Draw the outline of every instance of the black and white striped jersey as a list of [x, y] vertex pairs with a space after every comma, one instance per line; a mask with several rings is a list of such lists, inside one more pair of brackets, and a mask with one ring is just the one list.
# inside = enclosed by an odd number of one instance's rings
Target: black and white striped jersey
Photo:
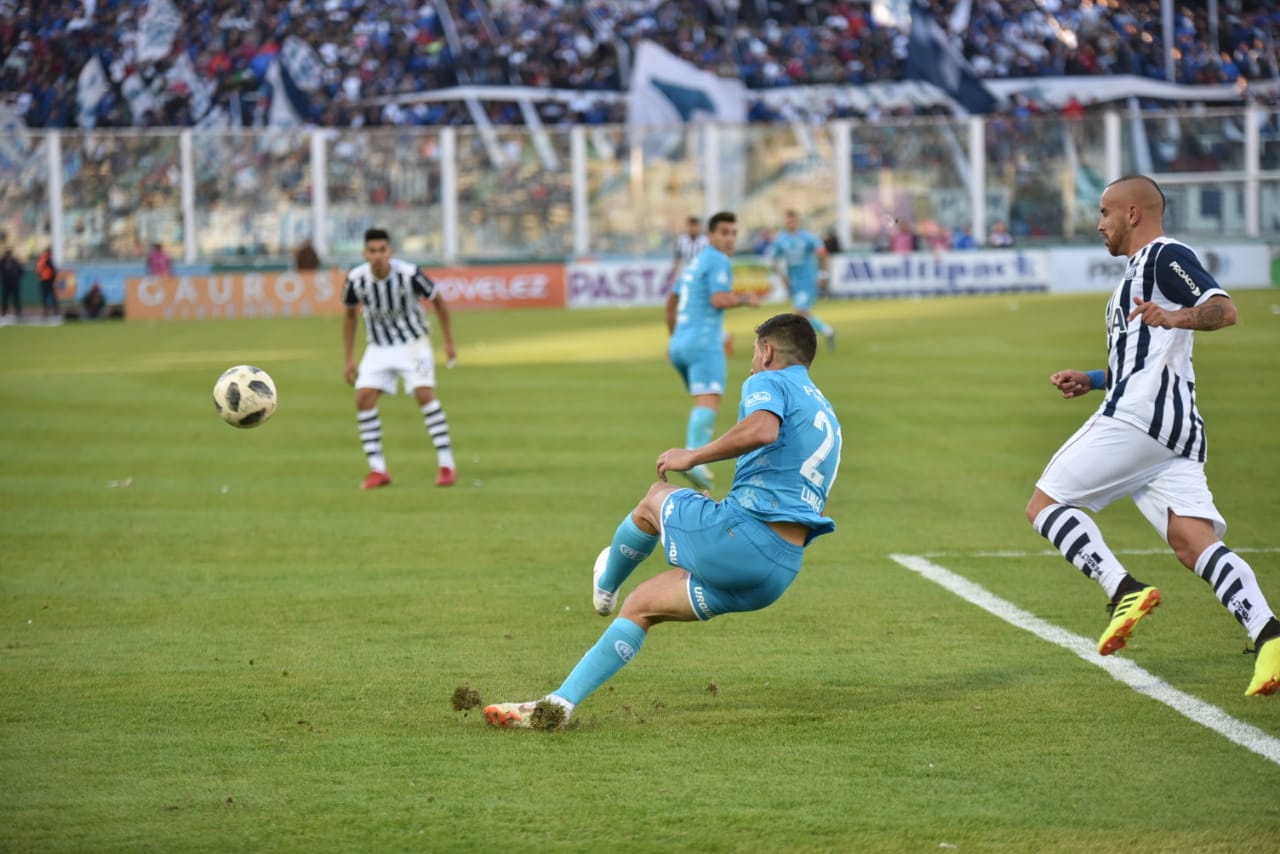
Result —
[[1204, 426], [1196, 405], [1192, 354], [1194, 330], [1187, 329], [1165, 329], [1146, 325], [1139, 316], [1129, 321], [1137, 296], [1170, 311], [1199, 305], [1214, 296], [1227, 295], [1189, 246], [1167, 237], [1156, 238], [1131, 257], [1124, 278], [1107, 304], [1108, 385], [1101, 413], [1138, 427], [1182, 456], [1204, 462], [1207, 449]]
[[366, 262], [350, 270], [343, 287], [342, 300], [347, 307], [361, 306], [369, 344], [383, 346], [407, 343], [430, 334], [430, 326], [419, 299], [431, 299], [436, 292], [436, 286], [421, 269], [410, 263], [393, 258], [390, 262], [391, 271], [385, 279], [378, 279], [374, 276], [370, 264]]
[[675, 243], [673, 260], [683, 265], [695, 258], [708, 243], [707, 235], [702, 234], [692, 237], [686, 233], [682, 233], [677, 238]]

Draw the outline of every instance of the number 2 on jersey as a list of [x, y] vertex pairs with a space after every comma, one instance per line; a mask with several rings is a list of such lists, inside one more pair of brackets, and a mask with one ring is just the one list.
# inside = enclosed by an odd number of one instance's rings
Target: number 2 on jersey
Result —
[[[800, 468], [800, 473], [816, 487], [822, 488], [827, 477], [819, 470], [819, 466], [824, 462], [831, 452], [835, 444], [837, 433], [833, 430], [831, 422], [824, 411], [819, 410], [815, 415], [813, 422], [813, 426], [825, 432], [823, 438], [817, 449], [804, 461]], [[828, 492], [835, 481], [833, 472], [832, 483], [826, 485]], [[836, 469], [838, 473], [838, 458]]]

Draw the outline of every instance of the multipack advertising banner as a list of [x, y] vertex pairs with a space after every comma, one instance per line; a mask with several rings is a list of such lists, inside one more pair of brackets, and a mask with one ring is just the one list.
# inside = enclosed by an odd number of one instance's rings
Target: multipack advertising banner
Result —
[[964, 251], [858, 254], [839, 254], [831, 259], [829, 289], [832, 296], [850, 298], [933, 296], [1011, 292], [1046, 291], [1049, 287], [1048, 257], [1046, 251], [970, 250]]

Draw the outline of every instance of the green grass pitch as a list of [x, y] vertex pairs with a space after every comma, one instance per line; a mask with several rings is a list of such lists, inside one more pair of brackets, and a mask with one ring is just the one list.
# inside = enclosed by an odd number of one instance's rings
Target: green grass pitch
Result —
[[[828, 510], [840, 527], [810, 548], [799, 580], [773, 608], [698, 625], [659, 625], [636, 660], [580, 708], [567, 732], [499, 732], [449, 702], [460, 685], [489, 702], [531, 699], [553, 688], [607, 624], [590, 610], [591, 561], [650, 482], [657, 453], [682, 441], [688, 402], [665, 359], [661, 310], [455, 314], [460, 365], [438, 375], [460, 465], [457, 487], [434, 488], [435, 458], [418, 411], [405, 396], [381, 400], [393, 486], [367, 494], [336, 317], [0, 329], [0, 780], [0, 851], [483, 851], [508, 849], [670, 851], [1275, 851], [1280, 827], [1280, 767], [893, 563], [891, 553], [921, 554], [1059, 627], [1093, 638], [1105, 623], [1102, 594], [1033, 533], [1022, 511], [1044, 462], [1098, 402], [1060, 400], [1046, 379], [1056, 368], [1104, 366], [1103, 294], [823, 304], [820, 312], [840, 329], [839, 349], [820, 353], [812, 372], [843, 420], [843, 467]], [[1210, 444], [1209, 481], [1231, 526], [1227, 542], [1248, 554], [1274, 607], [1280, 599], [1280, 291], [1238, 291], [1239, 327], [1198, 337], [1196, 363]], [[1163, 587], [1166, 601], [1123, 653], [1161, 679], [1280, 739], [1280, 698], [1244, 699], [1251, 668], [1240, 630], [1199, 579], [1180, 567], [1129, 503], [1099, 514], [1104, 534], [1139, 576]], [[270, 371], [282, 397], [275, 419], [257, 430], [231, 430], [215, 415], [209, 393], [221, 370], [244, 361]], [[729, 312], [738, 345], [717, 433], [732, 423], [753, 325], [777, 309]], [[652, 558], [622, 592], [664, 564]], [[732, 464], [715, 465], [722, 496]]]

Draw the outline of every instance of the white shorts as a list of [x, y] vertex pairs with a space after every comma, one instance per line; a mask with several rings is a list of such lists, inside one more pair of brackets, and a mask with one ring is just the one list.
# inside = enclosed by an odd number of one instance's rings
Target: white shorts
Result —
[[1227, 524], [1214, 504], [1202, 463], [1178, 455], [1139, 429], [1114, 418], [1095, 413], [1052, 457], [1036, 485], [1039, 490], [1060, 503], [1097, 512], [1120, 498], [1131, 497], [1145, 517], [1167, 542], [1168, 513], [1210, 520], [1219, 539], [1225, 534]]
[[355, 388], [375, 388], [385, 393], [396, 394], [398, 379], [402, 380], [406, 393], [412, 393], [413, 389], [420, 387], [435, 388], [434, 356], [429, 339], [424, 337], [406, 344], [385, 346], [375, 345], [368, 346], [360, 362]]

